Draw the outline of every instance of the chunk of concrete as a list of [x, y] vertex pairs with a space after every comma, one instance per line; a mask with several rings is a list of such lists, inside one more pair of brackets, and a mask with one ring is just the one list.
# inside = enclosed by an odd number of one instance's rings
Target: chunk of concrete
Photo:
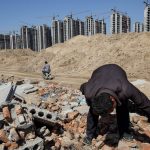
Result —
[[4, 84], [0, 85], [0, 106], [1, 106], [6, 103], [9, 103], [11, 101], [12, 97], [14, 94], [15, 89], [14, 85], [11, 85], [13, 84], [9, 82], [9, 83]]
[[18, 150], [44, 150], [44, 148], [43, 139], [38, 137], [36, 138], [31, 140], [27, 140], [26, 143], [22, 146], [20, 146]]
[[27, 91], [33, 88], [34, 88], [34, 86], [30, 84], [21, 84], [23, 85], [18, 85], [15, 92], [18, 96], [19, 95], [24, 96], [24, 91]]
[[63, 116], [61, 117], [65, 119], [66, 118], [68, 113], [73, 112], [73, 109], [65, 109], [67, 110], [63, 110], [60, 114], [60, 116]]
[[24, 93], [27, 94], [34, 92], [38, 90], [38, 87], [33, 87], [32, 89], [24, 90]]
[[73, 110], [77, 111], [82, 115], [87, 114], [89, 110], [89, 107], [86, 105], [80, 105], [82, 106], [74, 107]]

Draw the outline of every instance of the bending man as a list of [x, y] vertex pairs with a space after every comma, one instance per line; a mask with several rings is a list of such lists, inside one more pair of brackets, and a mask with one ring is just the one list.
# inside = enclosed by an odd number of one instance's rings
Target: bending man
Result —
[[93, 73], [91, 77], [88, 81], [88, 82], [82, 84], [80, 88], [81, 91], [85, 96], [87, 103], [90, 107], [87, 118], [87, 125], [86, 134], [87, 134], [83, 141], [83, 142], [87, 144], [91, 144], [92, 139], [95, 137], [98, 121], [99, 115], [102, 116], [112, 112], [116, 107], [117, 122], [120, 136], [121, 139], [124, 135], [128, 135], [127, 138], [131, 138], [129, 130], [129, 122], [130, 124], [129, 115], [129, 111], [128, 104], [129, 100], [132, 101], [140, 112], [149, 118], [150, 118], [150, 101], [144, 94], [128, 81], [126, 73], [121, 67], [115, 64], [107, 64], [96, 69]]

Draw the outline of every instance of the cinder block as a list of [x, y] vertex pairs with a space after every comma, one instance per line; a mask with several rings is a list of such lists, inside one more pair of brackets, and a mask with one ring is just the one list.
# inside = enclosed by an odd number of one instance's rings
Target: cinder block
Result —
[[58, 118], [56, 113], [50, 112], [48, 110], [37, 108], [39, 107], [31, 106], [25, 106], [27, 107], [27, 111], [31, 114], [32, 114], [33, 118], [38, 121], [44, 124], [44, 125], [48, 125], [52, 126], [56, 124], [57, 122], [57, 118]]

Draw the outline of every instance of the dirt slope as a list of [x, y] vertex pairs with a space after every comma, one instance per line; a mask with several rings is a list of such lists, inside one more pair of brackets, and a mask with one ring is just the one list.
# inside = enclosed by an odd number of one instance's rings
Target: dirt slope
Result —
[[47, 60], [50, 62], [53, 72], [54, 73], [59, 74], [63, 73], [67, 74], [82, 75], [90, 75], [95, 68], [104, 64], [110, 63], [114, 63], [118, 64], [124, 68], [127, 72], [130, 78], [141, 78], [149, 80], [150, 72], [150, 33], [130, 33], [128, 34], [124, 34], [109, 36], [99, 34], [89, 37], [83, 36], [79, 36], [75, 37], [68, 41], [62, 44], [57, 44], [52, 47], [48, 48], [40, 53], [34, 53], [29, 50], [24, 51], [22, 50], [18, 50], [10, 53], [6, 52], [0, 52], [0, 58], [1, 66], [13, 67], [15, 69], [22, 71], [40, 72], [42, 66], [44, 61]]

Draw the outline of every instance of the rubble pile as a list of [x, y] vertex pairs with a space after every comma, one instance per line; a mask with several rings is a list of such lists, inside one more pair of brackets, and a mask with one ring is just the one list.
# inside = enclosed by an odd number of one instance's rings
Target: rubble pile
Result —
[[122, 140], [119, 141], [119, 136], [118, 132], [116, 116], [115, 112], [99, 119], [98, 127], [97, 129], [96, 136], [93, 140], [90, 146], [82, 144], [82, 140], [85, 135], [87, 114], [89, 108], [86, 104], [85, 98], [79, 90], [78, 90], [52, 83], [39, 82], [35, 82], [31, 82], [19, 82], [15, 84], [10, 82], [6, 83], [2, 83], [0, 86], [0, 149], [17, 150], [85, 150], [96, 150], [100, 149], [107, 150], [105, 149], [114, 150], [128, 150], [132, 149], [137, 150], [145, 150], [150, 149], [150, 125], [145, 117], [132, 113], [130, 114], [131, 126], [131, 130], [134, 136], [134, 141], [131, 142]]

